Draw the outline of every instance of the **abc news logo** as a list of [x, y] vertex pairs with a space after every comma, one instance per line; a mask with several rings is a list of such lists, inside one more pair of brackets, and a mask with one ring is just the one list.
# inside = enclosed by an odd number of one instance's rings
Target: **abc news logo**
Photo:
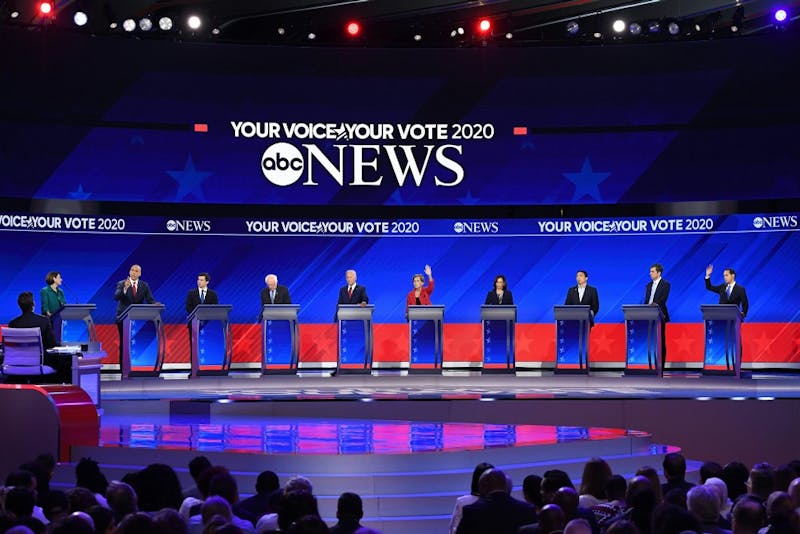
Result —
[[171, 220], [173, 219], [167, 221], [166, 228], [169, 232], [211, 232], [211, 221], [207, 220]]
[[454, 232], [458, 234], [495, 234], [499, 232], [499, 222], [479, 221], [458, 221], [454, 223], [453, 228]]
[[779, 215], [777, 216], [758, 216], [753, 219], [753, 225], [755, 229], [798, 228], [798, 215]]
[[[261, 158], [261, 169], [265, 178], [274, 185], [284, 187], [293, 185], [306, 176], [303, 186], [318, 186], [312, 171], [312, 164], [316, 161], [332, 179], [341, 186], [381, 186], [385, 176], [393, 178], [401, 188], [408, 179], [420, 187], [426, 178], [432, 179], [436, 186], [450, 187], [458, 185], [464, 178], [464, 168], [452, 155], [462, 155], [462, 147], [458, 145], [333, 145], [338, 151], [338, 157], [330, 158], [314, 144], [302, 144], [305, 153], [291, 143], [277, 142], [266, 148]], [[437, 165], [437, 174], [429, 178], [426, 172], [434, 161]], [[352, 180], [345, 185], [345, 168], [352, 167]], [[388, 168], [379, 168], [379, 161], [388, 161]], [[363, 175], [365, 170], [369, 172], [370, 176]]]

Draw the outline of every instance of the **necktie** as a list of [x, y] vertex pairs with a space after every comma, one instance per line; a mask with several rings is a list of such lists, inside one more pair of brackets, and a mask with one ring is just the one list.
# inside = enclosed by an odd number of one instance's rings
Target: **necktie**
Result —
[[201, 304], [204, 303], [205, 299], [205, 289], [201, 290], [200, 298], [201, 300]]
[[728, 285], [726, 289], [726, 294], [728, 299], [730, 299], [731, 293], [731, 285]]
[[353, 289], [351, 285], [348, 289], [348, 298], [352, 298]]
[[275, 296], [275, 290], [271, 290], [270, 293], [270, 295], [271, 303], [274, 304]]
[[136, 298], [137, 290], [137, 284], [134, 282], [132, 286], [132, 293], [134, 298]]

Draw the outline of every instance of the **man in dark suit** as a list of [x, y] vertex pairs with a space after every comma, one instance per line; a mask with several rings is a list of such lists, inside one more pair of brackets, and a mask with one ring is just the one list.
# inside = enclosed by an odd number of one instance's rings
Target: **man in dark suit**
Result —
[[649, 273], [651, 280], [646, 287], [644, 302], [646, 304], [657, 306], [661, 309], [662, 314], [661, 331], [662, 361], [662, 371], [664, 370], [667, 354], [665, 330], [665, 324], [670, 321], [667, 306], [667, 301], [670, 290], [670, 284], [662, 278], [663, 266], [658, 263], [651, 265]]
[[282, 285], [279, 285], [277, 276], [273, 274], [268, 274], [265, 278], [266, 287], [261, 292], [260, 296], [262, 306], [268, 304], [292, 304], [288, 288]]
[[210, 275], [205, 272], [198, 273], [197, 284], [197, 289], [190, 290], [187, 295], [186, 302], [186, 311], [189, 315], [199, 304], [219, 304], [218, 296], [216, 292], [208, 287], [210, 280]]
[[148, 284], [144, 281], [140, 279], [142, 270], [138, 263], [130, 266], [129, 277], [116, 283], [114, 298], [117, 302], [116, 319], [120, 342], [119, 346], [120, 354], [120, 361], [122, 361], [123, 335], [123, 324], [119, 317], [126, 308], [132, 304], [156, 303]]
[[[359, 304], [363, 307], [369, 303], [366, 287], [362, 285], [357, 284], [357, 275], [356, 271], [351, 269], [346, 271], [346, 285], [340, 289], [337, 304]], [[334, 321], [338, 320], [335, 313], [334, 317]]]
[[504, 472], [498, 469], [489, 469], [482, 474], [479, 480], [479, 486], [481, 497], [478, 501], [463, 508], [463, 515], [457, 529], [457, 534], [483, 534], [487, 533], [498, 534], [515, 534], [520, 527], [537, 521], [537, 516], [533, 506], [525, 502], [517, 500], [510, 495], [510, 484]]
[[599, 296], [596, 288], [588, 285], [588, 273], [584, 270], [578, 270], [576, 276], [577, 285], [569, 288], [565, 300], [565, 305], [589, 305], [591, 310], [590, 326], [594, 326], [594, 319], [599, 310]]
[[33, 295], [31, 292], [21, 292], [18, 297], [18, 304], [23, 314], [9, 321], [8, 326], [12, 328], [33, 328], [37, 327], [41, 329], [43, 346], [45, 350], [56, 346], [55, 336], [49, 319], [34, 312], [35, 306]]
[[735, 280], [735, 270], [729, 267], [723, 270], [723, 275], [724, 283], [719, 285], [711, 285], [710, 276], [713, 270], [713, 265], [708, 265], [706, 269], [705, 284], [706, 289], [719, 294], [719, 304], [734, 304], [740, 307], [743, 318], [747, 315], [749, 306], [748, 300], [745, 289], [741, 284], [737, 284]]

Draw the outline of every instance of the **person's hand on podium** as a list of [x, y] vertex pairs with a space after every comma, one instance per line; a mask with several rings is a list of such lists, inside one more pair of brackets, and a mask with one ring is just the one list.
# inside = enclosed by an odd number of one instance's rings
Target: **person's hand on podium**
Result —
[[360, 304], [361, 307], [364, 307], [368, 304], [364, 301], [363, 300]]
[[713, 270], [713, 266], [714, 265], [710, 264], [706, 267], [706, 274], [705, 278], [709, 278]]

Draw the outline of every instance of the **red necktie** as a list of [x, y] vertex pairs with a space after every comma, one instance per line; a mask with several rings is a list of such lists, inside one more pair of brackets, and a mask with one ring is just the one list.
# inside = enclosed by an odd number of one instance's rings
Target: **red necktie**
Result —
[[353, 290], [351, 286], [349, 289], [348, 287], [348, 297], [349, 299], [352, 298], [352, 294]]
[[133, 284], [132, 289], [132, 293], [134, 298], [136, 298], [137, 288], [136, 284]]

